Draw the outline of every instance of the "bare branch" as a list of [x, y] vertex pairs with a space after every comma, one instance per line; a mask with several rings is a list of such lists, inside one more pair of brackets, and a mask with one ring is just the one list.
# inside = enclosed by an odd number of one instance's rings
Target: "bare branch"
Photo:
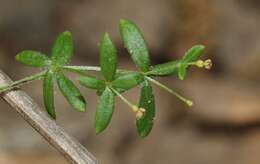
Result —
[[[5, 100], [8, 103], [22, 116], [24, 120], [25, 120], [39, 133], [53, 146], [72, 164], [96, 164], [98, 163], [95, 157], [83, 146], [76, 140], [72, 137], [67, 134], [62, 128], [57, 125], [55, 121], [50, 118], [46, 113], [42, 111], [37, 103], [35, 103], [33, 99], [24, 92], [20, 90], [15, 90], [13, 91], [7, 92], [1, 95]], [[12, 82], [10, 78], [1, 70], [0, 70], [0, 85], [9, 84]]]

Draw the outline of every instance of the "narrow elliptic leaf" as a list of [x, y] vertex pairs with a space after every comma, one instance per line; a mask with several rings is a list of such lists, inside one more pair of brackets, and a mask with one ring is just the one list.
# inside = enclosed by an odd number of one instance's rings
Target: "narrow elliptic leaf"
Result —
[[184, 80], [184, 79], [186, 76], [186, 69], [187, 65], [185, 63], [181, 63], [178, 71], [178, 76], [180, 80]]
[[111, 81], [114, 80], [115, 72], [116, 74], [117, 64], [117, 52], [116, 48], [113, 43], [108, 34], [106, 33], [105, 33], [103, 38], [100, 44], [100, 60], [101, 70], [104, 76], [107, 81]]
[[105, 88], [105, 82], [96, 78], [97, 77], [89, 76], [81, 76], [79, 79], [80, 84], [86, 87], [91, 89], [102, 90]]
[[183, 62], [194, 62], [198, 60], [202, 55], [204, 51], [205, 47], [206, 46], [200, 45], [196, 45], [194, 46], [186, 52], [184, 56], [183, 57]]
[[115, 96], [111, 89], [107, 88], [106, 88], [102, 94], [100, 98], [100, 100], [97, 109], [95, 119], [95, 126], [96, 132], [97, 134], [103, 131], [107, 127], [110, 122], [114, 111], [115, 101]]
[[79, 90], [74, 84], [73, 82], [66, 77], [61, 73], [59, 73], [57, 78], [58, 82], [58, 87], [59, 85], [60, 90], [69, 103], [77, 110], [81, 112], [84, 112], [86, 109], [86, 103], [84, 98], [81, 94]]
[[124, 71], [122, 72], [118, 71], [117, 73], [116, 71], [115, 78], [115, 79], [121, 76], [123, 76], [130, 73], [136, 73], [136, 71]]
[[48, 72], [47, 72], [44, 78], [43, 83], [43, 91], [44, 103], [47, 111], [50, 116], [54, 119], [56, 119], [56, 116], [54, 102], [54, 82], [55, 78], [53, 73], [50, 71]]
[[175, 60], [177, 61], [173, 61], [161, 64], [156, 65], [152, 68], [153, 69], [146, 74], [150, 75], [161, 76], [173, 75], [177, 75], [178, 73], [179, 68], [182, 62], [180, 61], [182, 60]]
[[40, 52], [30, 50], [26, 50], [21, 52], [16, 55], [16, 60], [26, 65], [34, 67], [44, 67], [50, 65], [51, 61], [45, 54], [43, 54]]
[[149, 134], [152, 129], [154, 123], [155, 113], [155, 101], [152, 88], [148, 81], [145, 81], [141, 84], [143, 84], [141, 91], [139, 103], [139, 107], [143, 108], [146, 110], [145, 114], [143, 118], [137, 120], [136, 123], [138, 132], [141, 137], [145, 137]]
[[53, 63], [57, 65], [62, 65], [60, 66], [67, 64], [71, 58], [73, 54], [73, 42], [71, 33], [67, 31], [61, 33], [56, 40], [53, 47], [52, 52], [52, 57]]
[[127, 20], [122, 20], [124, 19], [120, 20], [120, 31], [121, 35], [124, 45], [128, 51], [137, 67], [141, 69], [141, 70], [145, 72], [149, 71], [150, 63], [149, 52], [147, 46], [147, 45], [141, 32], [137, 26], [132, 22]]
[[141, 73], [133, 72], [132, 73], [124, 74], [118, 77], [111, 83], [112, 85], [117, 91], [122, 92], [123, 92], [132, 88], [136, 86], [141, 83], [144, 79], [143, 75]]

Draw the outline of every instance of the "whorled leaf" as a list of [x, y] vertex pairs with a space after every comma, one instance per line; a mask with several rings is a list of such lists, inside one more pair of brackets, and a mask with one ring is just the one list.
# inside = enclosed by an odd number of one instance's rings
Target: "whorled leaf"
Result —
[[53, 72], [49, 71], [45, 74], [43, 81], [43, 91], [44, 103], [47, 111], [50, 116], [54, 119], [56, 119], [56, 116], [54, 102], [54, 85], [55, 77]]
[[142, 84], [142, 86], [139, 103], [139, 107], [145, 109], [145, 113], [143, 118], [137, 120], [136, 123], [138, 133], [141, 137], [145, 137], [149, 134], [152, 129], [154, 123], [155, 113], [155, 99], [153, 93], [152, 87], [149, 82], [145, 80]]
[[84, 98], [81, 94], [79, 90], [74, 84], [73, 82], [66, 77], [61, 73], [60, 72], [57, 76], [57, 80], [59, 88], [62, 93], [67, 100], [72, 106], [72, 107], [78, 111], [83, 112], [86, 110], [86, 103]]
[[105, 33], [102, 40], [100, 44], [100, 60], [101, 70], [104, 76], [107, 81], [111, 81], [114, 80], [115, 72], [116, 74], [117, 64], [117, 51], [115, 46], [109, 36], [108, 33]]
[[148, 48], [143, 36], [139, 28], [132, 22], [127, 20], [121, 19], [120, 22], [120, 31], [121, 35], [124, 45], [125, 46], [134, 62], [137, 66], [139, 68], [143, 71], [145, 72], [149, 71], [150, 65], [150, 60]]
[[181, 63], [178, 71], [178, 76], [180, 80], [184, 80], [186, 76], [187, 70], [186, 71], [187, 67], [186, 63]]
[[26, 65], [33, 67], [44, 67], [50, 65], [51, 61], [46, 55], [40, 52], [30, 50], [26, 50], [21, 52], [16, 55], [16, 60]]
[[136, 86], [141, 83], [144, 79], [144, 76], [140, 73], [135, 72], [131, 72], [131, 73], [124, 74], [120, 76], [119, 76], [111, 83], [114, 89], [115, 88], [117, 91], [122, 92], [123, 92], [132, 88]]
[[73, 42], [71, 33], [68, 31], [64, 31], [66, 32], [61, 33], [57, 38], [52, 49], [52, 59], [54, 64], [61, 66], [67, 64], [73, 55], [74, 48], [73, 47]]
[[79, 79], [80, 84], [88, 88], [99, 90], [103, 90], [105, 87], [105, 82], [102, 80], [97, 79], [96, 77], [90, 76], [84, 75], [86, 76], [81, 76]]
[[147, 72], [147, 75], [164, 76], [171, 75], [177, 75], [178, 73], [179, 68], [182, 62], [181, 60], [175, 60], [177, 61], [166, 62], [168, 63], [159, 64], [154, 66], [151, 71]]
[[205, 49], [205, 46], [201, 45], [196, 45], [194, 46], [187, 51], [183, 57], [183, 62], [187, 62], [186, 63], [190, 62], [194, 62], [198, 60], [200, 60], [198, 59], [202, 56]]
[[123, 72], [118, 71], [115, 75], [115, 79], [121, 76], [123, 76], [130, 73], [136, 73], [136, 71], [128, 71], [124, 70]]
[[97, 134], [102, 132], [102, 131], [106, 129], [110, 122], [114, 111], [115, 103], [115, 96], [112, 90], [107, 87], [102, 94], [99, 101], [96, 113], [95, 120], [95, 126], [96, 132]]

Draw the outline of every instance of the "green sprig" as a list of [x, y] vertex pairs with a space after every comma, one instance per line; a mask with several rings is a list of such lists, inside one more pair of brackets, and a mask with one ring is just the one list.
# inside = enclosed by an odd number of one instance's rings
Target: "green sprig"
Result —
[[[72, 36], [70, 32], [66, 31], [60, 34], [54, 43], [50, 56], [40, 52], [32, 50], [26, 50], [16, 55], [16, 60], [23, 64], [32, 67], [37, 67], [45, 70], [38, 73], [4, 86], [0, 86], [0, 93], [9, 91], [13, 89], [36, 80], [43, 80], [43, 96], [46, 109], [49, 115], [54, 119], [56, 119], [54, 96], [55, 83], [57, 83], [59, 89], [68, 102], [74, 109], [80, 112], [86, 111], [86, 101], [77, 87], [64, 73], [68, 71], [79, 75], [78, 81], [83, 86], [95, 90], [100, 98], [97, 107], [95, 119], [95, 124], [96, 134], [100, 133], [106, 129], [111, 121], [114, 112], [115, 104], [115, 98], [118, 97], [130, 107], [135, 114], [136, 118], [136, 123], [138, 134], [142, 137], [146, 137], [151, 131], [154, 123], [155, 113], [155, 97], [153, 93], [152, 83], [175, 96], [190, 107], [194, 103], [155, 79], [156, 76], [169, 76], [174, 75], [183, 81], [186, 77], [189, 66], [196, 66], [200, 68], [204, 67], [208, 70], [213, 65], [210, 59], [204, 61], [200, 59], [205, 49], [204, 45], [196, 45], [187, 51], [182, 58], [153, 66], [151, 65], [148, 46], [140, 29], [132, 22], [127, 20], [121, 19], [119, 24], [121, 37], [124, 45], [128, 51], [133, 61], [140, 71], [126, 70], [117, 68], [118, 62], [118, 55], [116, 47], [113, 42], [108, 33], [105, 33], [100, 43], [100, 66], [77, 66], [69, 65], [74, 49]], [[141, 86], [139, 101], [138, 105], [133, 104], [125, 97], [121, 94], [139, 85]], [[101, 72], [104, 78], [99, 78], [88, 74], [89, 71]]]

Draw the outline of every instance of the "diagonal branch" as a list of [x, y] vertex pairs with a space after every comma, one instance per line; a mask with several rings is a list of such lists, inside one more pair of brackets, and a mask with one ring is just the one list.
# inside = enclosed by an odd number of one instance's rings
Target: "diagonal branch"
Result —
[[[72, 137], [67, 134], [62, 128], [57, 125], [55, 121], [51, 119], [48, 115], [41, 110], [39, 106], [35, 103], [33, 99], [24, 92], [20, 90], [15, 90], [13, 91], [7, 92], [1, 95], [7, 103], [11, 105], [23, 118], [26, 121], [40, 134], [67, 159], [70, 163], [75, 164], [96, 164], [98, 163], [94, 156], [87, 150], [76, 140]], [[9, 84], [12, 82], [10, 78], [1, 70], [0, 70], [0, 85]]]

